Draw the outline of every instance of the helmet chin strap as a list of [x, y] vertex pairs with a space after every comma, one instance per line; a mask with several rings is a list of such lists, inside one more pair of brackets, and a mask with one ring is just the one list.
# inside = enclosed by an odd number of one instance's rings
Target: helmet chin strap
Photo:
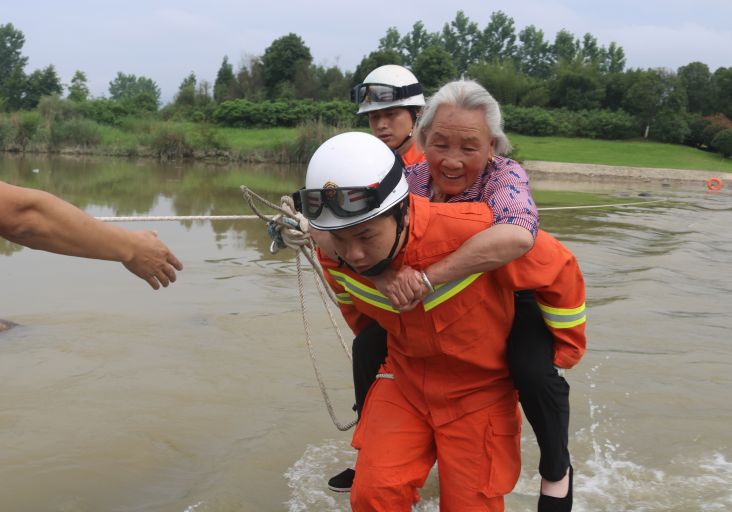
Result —
[[397, 225], [395, 241], [387, 257], [368, 269], [359, 273], [362, 275], [367, 277], [374, 276], [381, 274], [391, 263], [398, 244], [403, 227], [400, 222]]
[[395, 149], [395, 151], [398, 151], [412, 138], [414, 125], [413, 124], [412, 130], [411, 128], [409, 132], [407, 135], [399, 145]]
[[404, 228], [404, 222], [403, 222], [408, 206], [408, 197], [402, 203], [402, 205], [396, 210], [394, 214], [396, 221], [396, 233], [395, 240], [387, 257], [368, 269], [362, 272], [358, 272], [349, 265], [348, 263], [341, 259], [341, 262], [345, 263], [351, 270], [362, 275], [367, 277], [379, 275], [391, 264], [399, 242], [401, 234]]
[[400, 144], [393, 150], [398, 151], [412, 138], [415, 125], [416, 125], [417, 115], [416, 111], [412, 108], [407, 108], [412, 118], [413, 122], [409, 132]]

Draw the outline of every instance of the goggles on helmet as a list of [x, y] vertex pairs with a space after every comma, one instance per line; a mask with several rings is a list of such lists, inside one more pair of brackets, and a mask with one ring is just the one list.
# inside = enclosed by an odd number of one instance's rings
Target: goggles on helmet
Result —
[[373, 103], [390, 102], [412, 97], [420, 94], [423, 92], [421, 83], [416, 83], [404, 86], [396, 86], [378, 83], [362, 83], [354, 87], [351, 91], [351, 100], [358, 105], [364, 102]]
[[401, 157], [395, 153], [395, 162], [390, 170], [381, 182], [366, 187], [327, 187], [320, 189], [301, 189], [292, 195], [296, 210], [302, 213], [308, 219], [318, 219], [324, 207], [328, 207], [336, 217], [349, 218], [365, 214], [379, 207], [399, 183], [403, 172], [403, 165]]

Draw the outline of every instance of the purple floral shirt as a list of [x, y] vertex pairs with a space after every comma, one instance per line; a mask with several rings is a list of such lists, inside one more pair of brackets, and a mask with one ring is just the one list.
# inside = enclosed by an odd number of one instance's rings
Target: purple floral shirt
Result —
[[[532, 236], [536, 237], [539, 223], [537, 208], [532, 198], [527, 173], [518, 163], [506, 157], [496, 156], [470, 187], [460, 194], [448, 198], [447, 202], [470, 202], [481, 201], [486, 203], [493, 211], [495, 224], [507, 223], [522, 226], [531, 232]], [[432, 179], [427, 161], [406, 167], [404, 172], [410, 191], [414, 194], [432, 199], [433, 195], [432, 186]]]

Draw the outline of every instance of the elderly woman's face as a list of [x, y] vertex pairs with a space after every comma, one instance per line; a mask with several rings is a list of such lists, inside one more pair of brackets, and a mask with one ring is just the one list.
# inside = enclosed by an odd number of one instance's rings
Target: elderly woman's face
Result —
[[431, 126], [426, 133], [426, 146], [424, 150], [429, 166], [435, 191], [451, 196], [459, 194], [472, 185], [494, 155], [492, 136], [486, 125], [484, 112], [480, 110], [468, 110], [450, 105], [441, 105], [436, 112]]

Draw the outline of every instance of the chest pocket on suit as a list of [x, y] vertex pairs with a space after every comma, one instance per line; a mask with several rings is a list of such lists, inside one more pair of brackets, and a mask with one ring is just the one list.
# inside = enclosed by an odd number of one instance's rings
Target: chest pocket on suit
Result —
[[490, 307], [485, 301], [480, 287], [484, 285], [483, 280], [487, 278], [481, 272], [470, 276], [462, 280], [458, 280], [437, 288], [435, 293], [428, 296], [424, 303], [425, 310], [429, 311], [441, 350], [447, 354], [456, 354], [474, 347], [478, 343], [483, 342], [486, 336], [486, 325], [483, 325], [482, 319], [487, 319], [486, 310]]

